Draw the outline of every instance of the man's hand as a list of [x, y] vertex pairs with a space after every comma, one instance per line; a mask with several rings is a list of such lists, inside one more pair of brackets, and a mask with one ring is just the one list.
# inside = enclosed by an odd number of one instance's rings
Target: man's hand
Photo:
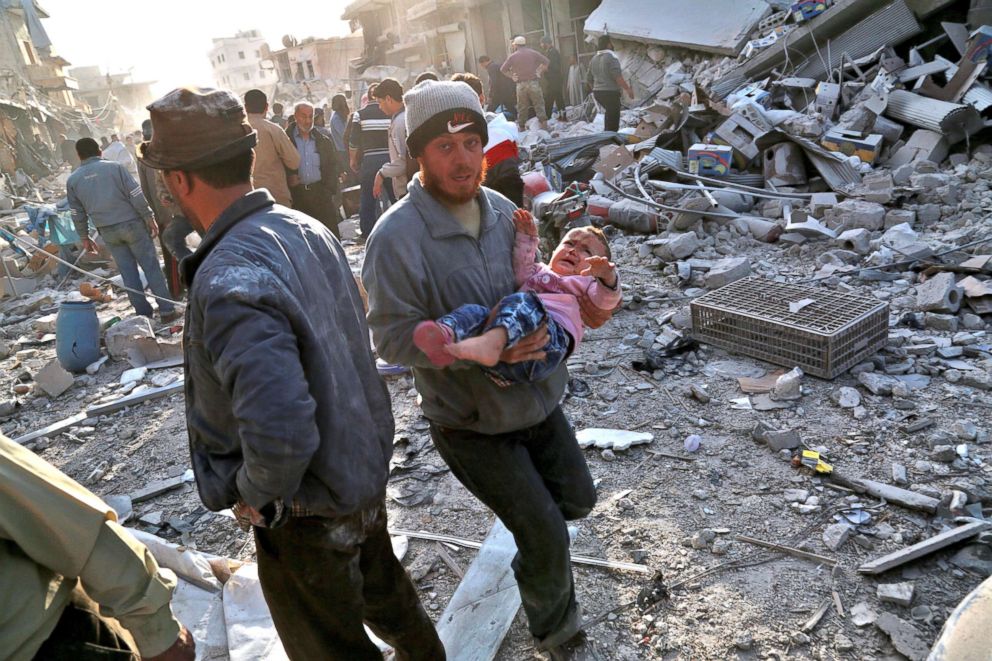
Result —
[[615, 265], [609, 261], [606, 257], [598, 256], [592, 256], [587, 259], [587, 267], [579, 274], [583, 276], [589, 276], [597, 278], [611, 288], [615, 288], [617, 280]]
[[380, 198], [382, 193], [383, 179], [381, 173], [376, 173], [374, 181], [372, 193], [374, 198]]
[[592, 329], [599, 328], [611, 319], [615, 310], [619, 308], [620, 304], [613, 310], [604, 310], [595, 305], [586, 294], [579, 297], [580, 314], [583, 324]]
[[96, 243], [92, 239], [88, 238], [84, 238], [82, 242], [85, 252], [95, 254], [99, 252]]
[[535, 332], [523, 338], [515, 345], [511, 348], [504, 349], [500, 357], [500, 362], [510, 364], [534, 360], [542, 360], [546, 358], [546, 354], [542, 349], [547, 345], [549, 338], [546, 324], [542, 324]]
[[193, 661], [195, 658], [195, 642], [191, 634], [185, 626], [181, 626], [179, 636], [173, 645], [164, 652], [153, 657], [145, 657], [146, 661]]
[[153, 239], [158, 237], [159, 232], [157, 223], [155, 222], [154, 218], [150, 218], [145, 221], [148, 230], [150, 234]]
[[513, 220], [516, 231], [529, 236], [537, 236], [537, 229], [532, 216], [530, 212], [524, 209], [518, 209], [513, 212]]
[[293, 187], [298, 186], [300, 182], [299, 175], [297, 174], [290, 174], [287, 178], [287, 182], [288, 186]]
[[355, 156], [351, 156], [349, 162], [352, 171], [358, 174], [360, 167], [359, 159]]

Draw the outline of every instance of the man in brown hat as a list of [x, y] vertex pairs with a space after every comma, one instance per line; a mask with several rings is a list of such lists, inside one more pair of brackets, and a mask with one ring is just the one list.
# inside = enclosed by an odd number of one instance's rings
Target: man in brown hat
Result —
[[242, 524], [253, 528], [263, 592], [286, 651], [292, 659], [381, 659], [381, 654], [365, 633], [363, 623], [396, 649], [398, 659], [444, 659], [443, 648], [407, 574], [393, 555], [386, 525], [385, 493], [394, 427], [389, 397], [371, 354], [361, 298], [342, 247], [324, 225], [297, 211], [278, 206], [266, 190], [252, 190], [251, 175], [256, 137], [237, 98], [227, 91], [177, 89], [148, 106], [153, 124], [153, 139], [139, 146], [139, 158], [162, 173], [169, 192], [204, 238], [195, 253], [182, 262], [182, 276], [190, 292], [184, 333], [187, 419], [193, 467], [202, 501], [213, 511], [232, 507]]

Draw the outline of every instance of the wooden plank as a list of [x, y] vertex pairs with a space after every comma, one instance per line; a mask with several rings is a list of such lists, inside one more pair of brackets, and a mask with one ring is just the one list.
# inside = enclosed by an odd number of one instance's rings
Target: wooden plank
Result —
[[184, 484], [184, 480], [182, 475], [175, 477], [157, 481], [149, 484], [137, 491], [130, 494], [129, 495], [133, 504], [148, 500], [168, 491], [178, 488]]
[[80, 423], [88, 417], [88, 413], [84, 411], [35, 431], [23, 435], [13, 439], [14, 442], [22, 445], [42, 437], [57, 434]]
[[939, 504], [938, 500], [915, 492], [872, 480], [845, 477], [835, 472], [831, 475], [831, 479], [860, 493], [866, 493], [877, 498], [912, 509], [922, 510], [931, 513], [935, 513]]
[[517, 550], [512, 535], [497, 518], [478, 554], [470, 566], [437, 624], [437, 631], [443, 644], [449, 661], [490, 661], [494, 658], [521, 604], [520, 594], [510, 564]]
[[865, 574], [879, 574], [944, 548], [962, 540], [967, 539], [987, 529], [992, 528], [992, 523], [984, 521], [975, 521], [954, 529], [946, 531], [928, 539], [859, 566], [858, 571]]
[[184, 379], [180, 378], [177, 382], [163, 387], [149, 389], [140, 393], [130, 395], [106, 404], [92, 407], [86, 411], [90, 417], [109, 414], [130, 406], [142, 403], [146, 401], [163, 397], [182, 391], [184, 387]]
[[801, 558], [834, 566], [839, 562], [836, 559], [804, 551], [787, 546], [750, 537], [741, 535], [736, 535], [735, 540], [771, 549]]
[[[577, 554], [571, 554], [572, 563], [633, 572], [645, 574], [653, 574], [654, 570], [645, 565], [608, 560]], [[390, 528], [389, 533], [393, 535], [404, 535], [411, 538], [444, 542], [464, 547], [478, 549], [482, 547], [481, 543], [462, 538], [419, 531], [412, 531]]]
[[104, 415], [153, 399], [170, 395], [182, 390], [184, 383], [183, 378], [175, 383], [159, 388], [154, 388], [140, 393], [127, 396], [109, 403], [92, 407], [84, 411], [35, 431], [13, 439], [17, 443], [22, 445], [38, 438], [59, 433], [78, 424], [87, 418]]

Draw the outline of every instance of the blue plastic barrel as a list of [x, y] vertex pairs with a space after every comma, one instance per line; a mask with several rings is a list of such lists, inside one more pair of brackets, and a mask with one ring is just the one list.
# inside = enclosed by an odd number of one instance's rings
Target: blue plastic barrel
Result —
[[100, 329], [95, 304], [89, 301], [76, 302], [66, 301], [61, 304], [56, 321], [56, 356], [62, 367], [71, 372], [80, 372], [100, 358]]

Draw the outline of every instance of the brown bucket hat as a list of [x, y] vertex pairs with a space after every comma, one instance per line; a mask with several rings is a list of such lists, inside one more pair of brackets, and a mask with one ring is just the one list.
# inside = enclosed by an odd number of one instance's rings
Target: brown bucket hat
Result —
[[226, 160], [253, 148], [257, 142], [257, 134], [248, 122], [244, 108], [237, 97], [228, 91], [203, 88], [177, 88], [148, 106], [153, 129], [152, 140], [141, 143], [137, 148], [138, 159], [151, 168], [161, 170], [193, 170], [207, 167]]

